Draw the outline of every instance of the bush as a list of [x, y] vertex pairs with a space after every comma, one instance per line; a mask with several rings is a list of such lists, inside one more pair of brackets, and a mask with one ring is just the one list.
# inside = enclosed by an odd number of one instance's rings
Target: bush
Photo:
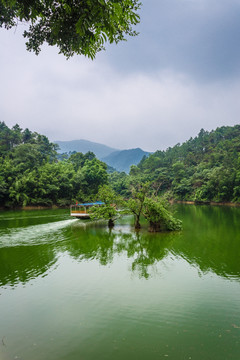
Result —
[[182, 224], [181, 220], [174, 218], [171, 212], [167, 209], [167, 205], [165, 201], [163, 199], [157, 198], [146, 198], [145, 201], [143, 213], [144, 217], [148, 220], [150, 227], [149, 226], [149, 231], [153, 232], [164, 231], [174, 231], [181, 230], [182, 228]]

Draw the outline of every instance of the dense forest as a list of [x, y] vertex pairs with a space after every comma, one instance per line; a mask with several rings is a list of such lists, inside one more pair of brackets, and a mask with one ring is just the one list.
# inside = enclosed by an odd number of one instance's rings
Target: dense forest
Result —
[[153, 191], [157, 196], [167, 192], [170, 198], [177, 200], [195, 201], [196, 203], [209, 202], [240, 202], [240, 124], [233, 127], [226, 126], [218, 128], [214, 131], [209, 132], [202, 129], [196, 138], [191, 138], [182, 145], [178, 144], [164, 151], [157, 151], [148, 157], [143, 158], [137, 166], [132, 166], [129, 177], [125, 173], [118, 174], [116, 173], [112, 174], [110, 180], [115, 190], [124, 196], [127, 195], [129, 178], [133, 177], [138, 177], [143, 183], [147, 181], [151, 182]]
[[93, 152], [81, 153], [72, 153], [70, 157], [59, 160], [57, 153], [57, 145], [50, 142], [46, 136], [33, 132], [28, 129], [23, 130], [17, 124], [10, 129], [4, 122], [0, 122], [0, 206], [11, 207], [19, 207], [28, 205], [59, 206], [64, 206], [76, 201], [87, 201], [95, 199], [101, 186], [110, 184], [114, 191], [126, 199], [132, 196], [134, 185], [136, 190], [136, 184], [148, 184], [148, 195], [157, 196], [165, 194], [169, 199], [203, 202], [240, 202], [240, 124], [233, 127], [222, 127], [210, 132], [201, 130], [198, 136], [164, 151], [157, 151], [148, 157], [144, 157], [137, 166], [132, 166], [129, 175], [123, 172], [108, 173], [107, 165], [96, 158]]
[[69, 158], [62, 161], [57, 161], [57, 145], [50, 142], [47, 137], [31, 131], [28, 129], [22, 130], [17, 124], [10, 130], [4, 122], [0, 122], [0, 206], [11, 207], [30, 205], [39, 205], [48, 206], [55, 205], [62, 206], [67, 205], [76, 200], [88, 200], [97, 195], [99, 185], [107, 184], [108, 180], [107, 168], [106, 164], [97, 159], [93, 153], [89, 152], [85, 154], [79, 153], [72, 154]]

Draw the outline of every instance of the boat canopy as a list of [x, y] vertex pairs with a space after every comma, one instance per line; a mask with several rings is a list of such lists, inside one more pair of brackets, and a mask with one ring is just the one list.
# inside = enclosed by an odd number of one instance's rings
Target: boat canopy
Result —
[[75, 205], [77, 206], [92, 206], [99, 205], [103, 205], [106, 203], [99, 201], [95, 202], [89, 203], [79, 203]]

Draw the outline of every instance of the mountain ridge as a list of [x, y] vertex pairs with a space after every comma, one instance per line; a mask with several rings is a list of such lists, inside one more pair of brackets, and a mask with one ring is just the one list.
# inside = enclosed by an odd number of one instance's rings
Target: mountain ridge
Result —
[[144, 156], [148, 156], [150, 153], [143, 150], [141, 148], [127, 149], [120, 150], [120, 149], [113, 148], [103, 144], [90, 141], [89, 140], [79, 139], [80, 140], [62, 141], [55, 141], [54, 143], [58, 145], [60, 149], [58, 151], [59, 153], [80, 152], [85, 153], [91, 151], [95, 154], [97, 158], [104, 162], [111, 167], [115, 168], [118, 171], [122, 171], [129, 172], [131, 165], [137, 165], [141, 161]]
[[58, 145], [60, 149], [58, 152], [65, 153], [73, 152], [73, 151], [85, 153], [89, 151], [93, 151], [97, 158], [101, 158], [107, 156], [111, 153], [115, 151], [118, 151], [118, 149], [110, 147], [106, 145], [99, 143], [83, 139], [80, 139], [76, 140], [62, 141], [58, 140], [53, 142]]
[[119, 171], [123, 171], [128, 173], [130, 170], [131, 165], [136, 165], [142, 160], [145, 155], [147, 158], [150, 153], [142, 150], [141, 148], [136, 148], [132, 149], [128, 149], [119, 151], [116, 151], [101, 159], [103, 161], [109, 165], [115, 168]]

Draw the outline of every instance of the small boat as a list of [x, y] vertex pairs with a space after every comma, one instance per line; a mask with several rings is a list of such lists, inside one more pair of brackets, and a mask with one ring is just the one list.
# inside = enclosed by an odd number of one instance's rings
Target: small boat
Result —
[[100, 201], [96, 201], [98, 202], [88, 203], [83, 203], [72, 205], [70, 207], [70, 216], [82, 219], [88, 219], [90, 218], [89, 209], [94, 206], [99, 206], [104, 205], [104, 203]]

